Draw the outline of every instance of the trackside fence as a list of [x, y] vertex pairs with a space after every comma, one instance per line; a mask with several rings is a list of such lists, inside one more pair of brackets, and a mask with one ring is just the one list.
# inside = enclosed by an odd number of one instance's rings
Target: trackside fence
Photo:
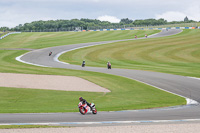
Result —
[[0, 36], [0, 40], [1, 40], [6, 37], [12, 34], [17, 34], [22, 32], [10, 32], [2, 36]]
[[[167, 27], [165, 28], [127, 28], [113, 29], [105, 29], [91, 30], [87, 30], [90, 31], [108, 31], [123, 30], [161, 30], [176, 29], [200, 29], [200, 27]], [[79, 30], [82, 31], [87, 31], [85, 30]]]

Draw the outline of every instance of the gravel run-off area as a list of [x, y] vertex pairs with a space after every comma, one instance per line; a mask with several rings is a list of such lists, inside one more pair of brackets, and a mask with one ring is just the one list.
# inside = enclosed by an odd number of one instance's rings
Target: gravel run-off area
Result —
[[200, 124], [198, 123], [186, 123], [182, 124], [178, 123], [180, 124], [168, 124], [144, 125], [140, 125], [122, 126], [110, 126], [92, 127], [78, 127], [60, 128], [43, 128], [25, 129], [0, 129], [0, 133], [86, 133], [90, 132], [95, 133], [199, 133], [200, 131]]
[[5, 73], [0, 73], [0, 87], [7, 87], [22, 88], [41, 89], [55, 90], [70, 91], [78, 91], [97, 92], [110, 92], [108, 89], [104, 88], [86, 80], [78, 77], [70, 76], [65, 76], [47, 75], [41, 75], [27, 74], [23, 74]]

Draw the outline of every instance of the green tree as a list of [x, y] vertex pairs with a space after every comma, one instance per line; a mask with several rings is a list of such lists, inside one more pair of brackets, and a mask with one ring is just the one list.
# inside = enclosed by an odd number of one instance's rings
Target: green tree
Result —
[[130, 24], [134, 21], [133, 20], [126, 18], [124, 18], [120, 20], [120, 24], [124, 25], [129, 24]]
[[184, 22], [188, 22], [189, 20], [187, 16], [184, 18]]

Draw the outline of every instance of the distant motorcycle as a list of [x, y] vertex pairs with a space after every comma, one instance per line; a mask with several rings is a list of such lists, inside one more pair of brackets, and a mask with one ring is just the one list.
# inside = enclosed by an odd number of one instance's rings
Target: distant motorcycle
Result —
[[111, 69], [111, 65], [110, 62], [107, 66], [108, 69]]
[[50, 52], [49, 55], [50, 57], [52, 54], [52, 52]]
[[79, 112], [83, 115], [87, 114], [85, 113], [90, 113], [97, 114], [97, 109], [95, 108], [95, 104], [93, 103], [90, 104], [92, 108], [92, 109], [86, 104], [82, 104], [82, 103], [81, 101], [78, 105], [79, 109]]
[[85, 61], [83, 61], [82, 66], [83, 67], [85, 67]]

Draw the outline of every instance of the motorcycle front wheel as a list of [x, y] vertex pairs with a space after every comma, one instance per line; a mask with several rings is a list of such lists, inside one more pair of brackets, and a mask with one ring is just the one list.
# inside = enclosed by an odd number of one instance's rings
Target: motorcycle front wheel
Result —
[[87, 114], [86, 113], [85, 109], [83, 108], [79, 108], [79, 112], [83, 115]]
[[92, 112], [93, 114], [97, 114], [97, 110], [96, 107], [94, 111], [93, 109]]

